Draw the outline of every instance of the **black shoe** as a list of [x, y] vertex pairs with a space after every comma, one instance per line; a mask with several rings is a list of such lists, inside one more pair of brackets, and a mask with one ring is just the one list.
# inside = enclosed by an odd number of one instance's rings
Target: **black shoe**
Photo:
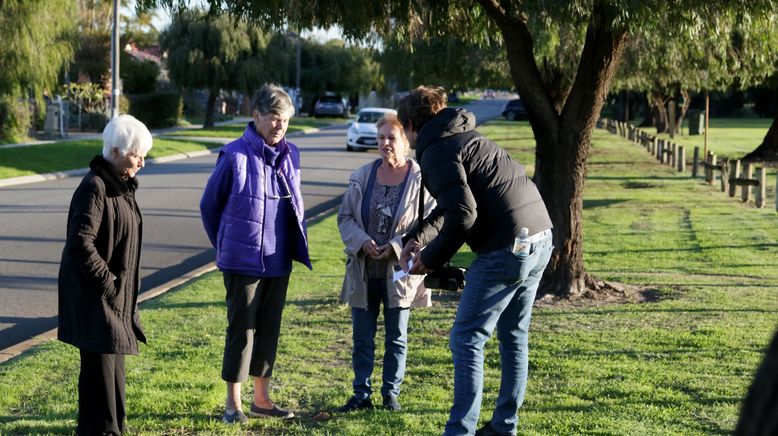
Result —
[[244, 413], [240, 409], [230, 414], [225, 411], [222, 417], [222, 422], [228, 424], [244, 424], [248, 423], [248, 419]]
[[256, 405], [252, 402], [250, 410], [250, 417], [267, 418], [278, 418], [282, 420], [293, 418], [295, 416], [293, 412], [289, 410], [283, 409], [274, 404], [272, 408], [268, 409], [261, 408]]
[[491, 426], [491, 422], [489, 421], [482, 427], [475, 432], [475, 436], [516, 436], [516, 433], [510, 432], [501, 432], [497, 431]]
[[396, 397], [389, 395], [383, 397], [383, 408], [388, 410], [395, 411], [399, 411], [401, 410], [401, 406], [398, 401]]
[[349, 400], [345, 405], [335, 410], [340, 413], [345, 413], [354, 411], [359, 410], [368, 409], [372, 409], [373, 405], [370, 398], [360, 399], [353, 396]]

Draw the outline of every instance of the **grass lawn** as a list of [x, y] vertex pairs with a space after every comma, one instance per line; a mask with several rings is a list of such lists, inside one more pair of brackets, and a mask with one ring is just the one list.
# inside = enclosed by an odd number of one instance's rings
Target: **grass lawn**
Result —
[[[711, 118], [709, 122], [708, 143], [708, 150], [716, 153], [719, 159], [723, 157], [737, 159], [752, 151], [761, 144], [773, 120], [772, 118], [737, 119], [723, 118]], [[691, 160], [694, 147], [698, 145], [702, 157], [704, 146], [704, 135], [688, 135], [688, 120], [684, 120], [683, 135], [675, 137], [675, 142], [686, 146], [688, 159]], [[669, 139], [669, 134], [661, 134], [658, 138]], [[649, 129], [649, 134], [656, 134]]]
[[[102, 140], [80, 140], [59, 142], [21, 147], [0, 149], [0, 179], [81, 168], [87, 167], [93, 157], [102, 152]], [[155, 138], [153, 142], [153, 146], [148, 155], [149, 159], [186, 152], [205, 150], [215, 146], [211, 143], [200, 143], [195, 140], [189, 141], [174, 140]]]
[[[599, 129], [594, 132], [584, 203], [585, 260], [588, 270], [601, 278], [648, 287], [659, 299], [641, 304], [537, 306], [530, 337], [530, 379], [525, 403], [520, 413], [519, 434], [542, 435], [585, 434], [644, 435], [672, 434], [699, 435], [732, 433], [741, 402], [778, 320], [778, 216], [773, 209], [755, 209], [657, 163], [642, 148]], [[219, 423], [225, 388], [219, 378], [226, 319], [223, 287], [219, 273], [208, 274], [141, 306], [141, 314], [151, 343], [127, 361], [128, 418], [132, 434], [237, 434], [390, 435], [441, 434], [452, 398], [452, 366], [447, 339], [457, 302], [450, 294], [434, 294], [434, 308], [414, 310], [410, 321], [407, 372], [400, 399], [404, 411], [395, 414], [379, 409], [318, 420], [317, 414], [344, 404], [351, 392], [349, 308], [337, 303], [344, 262], [334, 216], [309, 227], [314, 272], [296, 266], [291, 282], [272, 388], [274, 400], [297, 411], [299, 418], [289, 422], [252, 420], [246, 430]], [[52, 341], [0, 366], [0, 434], [67, 433], [75, 429], [78, 354], [75, 348]], [[496, 121], [481, 129], [526, 163], [533, 157], [534, 142], [527, 123]], [[489, 419], [498, 391], [499, 360], [495, 338], [487, 344], [482, 422]], [[380, 386], [381, 360], [374, 371], [374, 383]], [[472, 257], [462, 252], [454, 263], [463, 264]], [[383, 332], [380, 328], [377, 354], [381, 356]], [[251, 391], [245, 385], [244, 404], [249, 404]]]
[[[87, 167], [93, 156], [102, 152], [102, 140], [81, 140], [79, 141], [67, 141], [21, 147], [0, 149], [0, 179], [81, 168]], [[188, 152], [204, 150], [218, 146], [218, 144], [197, 141], [197, 137], [214, 137], [237, 138], [245, 131], [245, 124], [219, 126], [209, 130], [199, 129], [177, 131], [169, 134], [171, 136], [191, 136], [192, 140], [167, 139], [163, 137], [158, 137], [154, 139], [153, 147], [149, 153], [148, 157], [153, 158]], [[316, 127], [321, 127], [333, 124], [334, 119], [293, 118], [288, 129], [288, 134]]]
[[[213, 137], [236, 138], [243, 134], [246, 127], [245, 123], [237, 123], [217, 126], [209, 129], [190, 129], [177, 131], [169, 133], [169, 136], [204, 137]], [[290, 122], [287, 133], [292, 133], [307, 130], [313, 128], [319, 128], [338, 123], [345, 123], [346, 119], [339, 118], [325, 119], [317, 119], [306, 117], [293, 117]]]

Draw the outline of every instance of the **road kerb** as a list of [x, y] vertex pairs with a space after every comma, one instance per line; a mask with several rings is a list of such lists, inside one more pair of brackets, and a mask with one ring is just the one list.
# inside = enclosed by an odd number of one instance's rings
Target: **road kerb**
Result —
[[[216, 265], [212, 262], [211, 263], [184, 274], [161, 285], [146, 291], [139, 295], [138, 302], [139, 304], [163, 294], [171, 289], [186, 283], [209, 272], [216, 270]], [[30, 349], [45, 342], [56, 338], [58, 329], [54, 328], [43, 333], [4, 349], [0, 350], [0, 364], [19, 356]]]

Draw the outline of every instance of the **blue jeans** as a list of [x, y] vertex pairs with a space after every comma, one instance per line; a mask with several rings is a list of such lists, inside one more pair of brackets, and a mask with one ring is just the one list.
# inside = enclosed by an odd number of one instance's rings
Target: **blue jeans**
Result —
[[353, 340], [352, 363], [354, 374], [353, 388], [355, 397], [362, 399], [369, 398], [372, 392], [370, 379], [373, 371], [375, 355], [375, 338], [380, 304], [383, 308], [385, 332], [385, 351], [383, 361], [383, 384], [381, 390], [382, 396], [398, 397], [405, 370], [407, 350], [407, 330], [410, 308], [387, 308], [387, 292], [385, 279], [368, 279], [368, 309], [352, 308], [352, 322]]
[[495, 409], [492, 416], [491, 425], [497, 431], [515, 434], [518, 421], [517, 410], [522, 404], [526, 387], [528, 367], [528, 332], [533, 304], [538, 286], [553, 249], [551, 233], [532, 244], [529, 256], [523, 259], [516, 257], [509, 248], [479, 254], [469, 268], [450, 337], [450, 344], [454, 365], [454, 401], [444, 435], [473, 435], [476, 429], [480, 411], [483, 383], [484, 346], [496, 327], [501, 361], [501, 383]]

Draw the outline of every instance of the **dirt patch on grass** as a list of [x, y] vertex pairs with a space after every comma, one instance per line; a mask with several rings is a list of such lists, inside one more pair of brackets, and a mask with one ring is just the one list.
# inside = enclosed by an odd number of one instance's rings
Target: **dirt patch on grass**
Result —
[[559, 297], [549, 294], [540, 296], [535, 300], [535, 305], [541, 307], [594, 307], [615, 304], [638, 303], [647, 303], [659, 301], [660, 293], [656, 288], [619, 283], [609, 282], [606, 286], [602, 286], [598, 291], [588, 290], [579, 296], [563, 297]]

